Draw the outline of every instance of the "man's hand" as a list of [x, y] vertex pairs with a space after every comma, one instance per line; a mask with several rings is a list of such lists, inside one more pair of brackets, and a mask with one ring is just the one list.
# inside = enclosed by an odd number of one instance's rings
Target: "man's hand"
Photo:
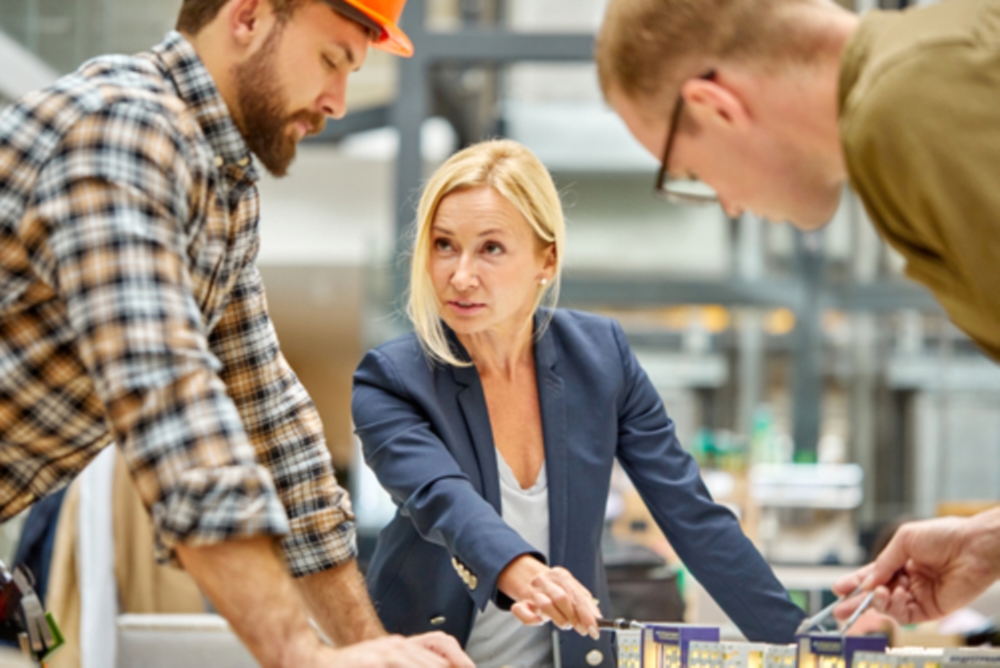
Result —
[[475, 668], [473, 664], [463, 652], [453, 637], [437, 632], [411, 638], [404, 638], [400, 636], [385, 636], [339, 649], [323, 648], [318, 651], [307, 649], [299, 656], [291, 657], [285, 662], [286, 666], [300, 668]]
[[[859, 585], [866, 591], [875, 591], [874, 606], [904, 624], [918, 623], [940, 618], [971, 602], [1000, 577], [1000, 509], [985, 512], [971, 518], [943, 518], [904, 524], [875, 561], [841, 580], [832, 589], [839, 595], [847, 595]], [[861, 601], [861, 596], [856, 596], [835, 608], [835, 616], [842, 620], [851, 615]]]
[[571, 573], [562, 567], [550, 568], [530, 555], [522, 555], [514, 560], [502, 571], [498, 580], [498, 588], [516, 602], [511, 608], [511, 613], [526, 625], [537, 625], [549, 620], [562, 629], [574, 628], [580, 635], [589, 635], [595, 639], [600, 638], [597, 623], [601, 613], [590, 592], [573, 577]]
[[[264, 668], [403, 668], [475, 668], [455, 640], [440, 632], [408, 639], [386, 636], [337, 649], [324, 646], [308, 621], [303, 600], [276, 554], [272, 540], [265, 538], [252, 538], [199, 547], [177, 546], [177, 554], [184, 566], [253, 655]], [[353, 567], [339, 571], [348, 582], [360, 578]], [[362, 586], [362, 595], [348, 600], [369, 602]], [[338, 592], [331, 589], [328, 594], [336, 596]], [[384, 633], [378, 624], [377, 633]], [[323, 581], [330, 585], [335, 579]]]
[[[364, 581], [353, 561], [342, 566], [296, 580], [296, 585], [312, 612], [314, 620], [335, 644], [345, 648], [337, 652], [338, 661], [345, 662], [328, 664], [332, 666], [366, 666], [425, 665], [424, 663], [405, 663], [410, 655], [421, 657], [426, 662], [428, 653], [434, 654], [436, 663], [426, 665], [439, 665], [454, 668], [475, 668], [473, 664], [453, 637], [439, 631], [405, 639], [396, 636], [387, 638], [368, 596]], [[352, 655], [349, 661], [340, 658], [340, 652], [348, 652]], [[354, 658], [358, 646], [364, 650], [358, 659]], [[378, 651], [369, 655], [367, 647]], [[397, 664], [398, 657], [402, 657], [403, 663]], [[380, 643], [380, 636], [388, 641]]]
[[452, 668], [475, 668], [475, 664], [471, 660], [464, 652], [455, 638], [443, 632], [433, 632], [407, 638], [407, 642], [433, 652], [446, 659]]

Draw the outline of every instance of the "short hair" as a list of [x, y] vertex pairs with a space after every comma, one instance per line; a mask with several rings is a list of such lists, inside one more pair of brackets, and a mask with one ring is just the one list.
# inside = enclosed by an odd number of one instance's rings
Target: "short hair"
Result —
[[440, 307], [430, 275], [430, 255], [432, 248], [432, 228], [441, 201], [453, 192], [480, 187], [490, 187], [508, 200], [528, 222], [540, 243], [555, 248], [556, 266], [553, 281], [539, 288], [532, 311], [532, 317], [543, 304], [550, 310], [535, 332], [536, 339], [544, 332], [550, 320], [558, 298], [565, 243], [565, 223], [559, 195], [551, 176], [539, 159], [523, 145], [511, 140], [489, 140], [471, 146], [455, 154], [440, 167], [430, 179], [419, 202], [411, 263], [411, 277], [407, 312], [422, 347], [431, 361], [458, 366], [471, 366], [470, 362], [459, 359], [456, 352], [448, 342], [440, 315]]
[[[183, 0], [176, 25], [176, 30], [193, 35], [196, 34], [216, 17], [221, 9], [231, 0]], [[272, 6], [279, 21], [287, 21], [297, 9], [312, 0], [268, 0]]]
[[828, 0], [610, 0], [597, 40], [595, 56], [601, 88], [606, 98], [614, 91], [633, 101], [658, 101], [675, 95], [684, 78], [702, 73], [689, 71], [709, 61], [752, 59], [764, 65], [773, 65], [796, 60], [800, 62], [811, 60], [816, 52], [816, 31], [794, 21], [794, 10], [806, 5], [834, 7]]

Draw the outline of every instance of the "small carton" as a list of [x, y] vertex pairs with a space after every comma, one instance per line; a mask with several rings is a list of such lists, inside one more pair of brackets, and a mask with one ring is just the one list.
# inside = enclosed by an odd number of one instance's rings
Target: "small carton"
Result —
[[1000, 649], [992, 648], [973, 648], [956, 648], [943, 650], [944, 658], [942, 668], [1000, 668]]
[[766, 644], [739, 642], [708, 642], [694, 641], [689, 644], [688, 661], [688, 668], [764, 668], [764, 654], [767, 648]]
[[688, 653], [690, 643], [699, 641], [718, 643], [720, 635], [719, 628], [711, 626], [678, 624], [648, 624], [643, 628], [642, 640], [643, 668], [688, 668]]
[[764, 668], [796, 668], [797, 652], [797, 644], [790, 644], [788, 645], [767, 645], [763, 655]]
[[625, 629], [615, 631], [617, 642], [617, 664], [618, 668], [643, 668], [642, 657], [642, 629]]
[[687, 664], [688, 668], [724, 668], [724, 643], [717, 642], [694, 641], [689, 644]]
[[926, 648], [904, 647], [889, 649], [885, 652], [877, 652], [859, 651], [854, 654], [852, 668], [941, 668], [943, 660], [943, 650], [935, 648], [930, 649]]
[[844, 636], [828, 633], [811, 633], [798, 636], [797, 668], [853, 668], [853, 658], [855, 653], [860, 651], [884, 653], [887, 646], [887, 638], [883, 636]]

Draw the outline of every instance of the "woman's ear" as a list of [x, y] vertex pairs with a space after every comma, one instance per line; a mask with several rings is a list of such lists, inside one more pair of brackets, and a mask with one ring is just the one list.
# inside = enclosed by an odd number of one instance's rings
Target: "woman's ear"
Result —
[[558, 262], [556, 247], [556, 243], [551, 243], [543, 249], [543, 257], [542, 278], [546, 278], [549, 283], [553, 280]]

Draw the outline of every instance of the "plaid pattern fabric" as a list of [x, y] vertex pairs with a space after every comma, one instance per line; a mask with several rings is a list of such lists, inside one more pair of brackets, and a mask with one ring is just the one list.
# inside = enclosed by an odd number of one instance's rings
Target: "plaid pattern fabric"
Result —
[[178, 543], [197, 545], [256, 535], [279, 535], [292, 574], [299, 576], [324, 570], [356, 557], [353, 518], [347, 493], [337, 485], [316, 409], [279, 351], [255, 261], [259, 244], [257, 174], [249, 152], [207, 70], [182, 35], [172, 32], [148, 54], [94, 59], [48, 89], [29, 95], [0, 114], [0, 519], [5, 519], [67, 482], [112, 440], [118, 443], [155, 523], [159, 557], [167, 561]]

